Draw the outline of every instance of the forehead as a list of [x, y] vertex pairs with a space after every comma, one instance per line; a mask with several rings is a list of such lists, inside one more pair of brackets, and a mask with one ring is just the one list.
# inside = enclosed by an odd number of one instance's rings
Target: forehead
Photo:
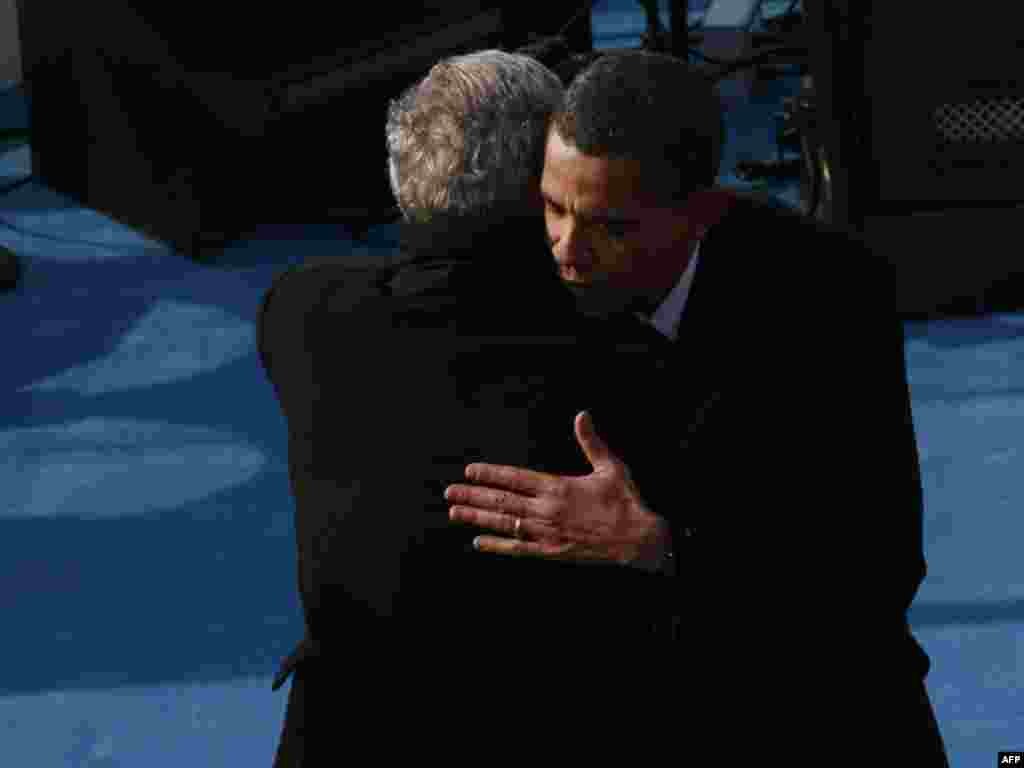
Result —
[[584, 154], [563, 140], [556, 130], [552, 129], [548, 134], [542, 183], [542, 192], [560, 202], [567, 198], [580, 209], [610, 209], [638, 212], [650, 206], [644, 205], [643, 192], [638, 163], [631, 159], [612, 157], [597, 157]]

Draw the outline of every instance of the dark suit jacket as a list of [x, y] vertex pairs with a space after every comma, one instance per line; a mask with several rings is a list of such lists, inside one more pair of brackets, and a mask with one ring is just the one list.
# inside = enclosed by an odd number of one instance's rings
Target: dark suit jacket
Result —
[[704, 617], [709, 629], [694, 636], [709, 645], [694, 656], [720, 660], [719, 674], [705, 681], [708, 721], [727, 727], [716, 736], [725, 742], [737, 713], [754, 713], [742, 728], [770, 754], [785, 752], [788, 765], [817, 765], [825, 749], [855, 765], [884, 764], [898, 746], [930, 766], [921, 749], [936, 747], [927, 730], [930, 710], [920, 697], [930, 661], [906, 625], [906, 613], [926, 573], [922, 541], [922, 490], [905, 363], [903, 329], [893, 309], [886, 265], [859, 240], [772, 205], [741, 197], [723, 220], [707, 233], [676, 347], [694, 377], [698, 412], [679, 470], [678, 505], [685, 506], [696, 532], [686, 556], [714, 587], [691, 595], [691, 611]]
[[[295, 671], [278, 765], [298, 765], [345, 724], [327, 716], [355, 694], [383, 712], [424, 681], [416, 665], [445, 669], [457, 699], [458, 739], [481, 733], [513, 747], [499, 704], [527, 689], [534, 703], [515, 717], [537, 719], [539, 702], [568, 712], [581, 706], [543, 672], [583, 666], [604, 682], [609, 668], [625, 671], [637, 682], [635, 692], [589, 690], [582, 675], [573, 684], [607, 705], [608, 723], [588, 732], [623, 733], [623, 718], [641, 716], [659, 754], [667, 741], [686, 759], [732, 747], [765, 755], [785, 754], [789, 765], [817, 765], [826, 751], [840, 764], [870, 765], [894, 754], [924, 756], [937, 750], [921, 685], [929, 660], [907, 630], [905, 613], [925, 573], [921, 539], [921, 489], [899, 322], [889, 308], [886, 269], [862, 243], [758, 203], [741, 201], [707, 236], [679, 340], [657, 371], [640, 359], [660, 346], [644, 337], [628, 350], [587, 346], [592, 340], [635, 339], [636, 326], [581, 327], [559, 304], [546, 253], [529, 262], [530, 225], [496, 230], [485, 248], [464, 249], [487, 236], [474, 229], [424, 230], [406, 244], [418, 260], [398, 274], [328, 265], [291, 270], [270, 290], [261, 320], [261, 354], [288, 418], [290, 463], [296, 500], [300, 586], [309, 632], [278, 678]], [[492, 559], [467, 551], [471, 534], [448, 529], [440, 490], [475, 459], [572, 472], [587, 472], [570, 433], [573, 412], [594, 406], [600, 429], [625, 456], [650, 504], [673, 523], [681, 572], [677, 579], [653, 579], [621, 569], [561, 568]], [[467, 683], [443, 643], [465, 636], [488, 637], [509, 665], [466, 651], [464, 669], [487, 669], [479, 688]], [[674, 658], [660, 653], [662, 634], [639, 629], [677, 615]], [[594, 387], [593, 361], [610, 359], [634, 375]], [[608, 633], [626, 650], [597, 663], [587, 643]], [[467, 273], [443, 263], [457, 252], [478, 259]], [[415, 719], [407, 706], [391, 717], [406, 733]], [[634, 418], [604, 403], [618, 389]], [[483, 711], [497, 716], [494, 728], [472, 719]], [[575, 748], [595, 742], [592, 735], [568, 740]], [[657, 710], [642, 705], [653, 696], [668, 702]], [[630, 392], [646, 376], [644, 398]], [[579, 383], [567, 397], [558, 381]], [[766, 256], [766, 237], [780, 245]]]
[[[274, 688], [295, 672], [277, 766], [307, 765], [323, 750], [325, 759], [377, 724], [368, 714], [337, 719], [340, 703], [359, 700], [369, 713], [385, 711], [397, 734], [439, 734], [444, 713], [431, 692], [442, 686], [459, 704], [457, 738], [494, 737], [494, 724], [513, 716], [524, 723], [557, 717], [569, 727], [571, 713], [628, 699], [633, 713], [652, 710], [677, 654], [667, 655], [679, 623], [673, 580], [628, 569], [505, 559], [473, 552], [470, 542], [479, 531], [455, 528], [448, 520], [443, 488], [462, 479], [465, 464], [479, 460], [565, 474], [591, 471], [572, 435], [574, 413], [590, 408], [603, 435], [630, 464], [650, 499], [668, 511], [672, 459], [679, 451], [677, 393], [664, 369], [669, 344], [639, 321], [583, 319], [559, 280], [543, 239], [542, 221], [443, 220], [405, 228], [402, 264], [357, 270], [340, 262], [295, 267], [281, 276], [266, 295], [259, 321], [259, 354], [287, 418], [290, 477], [295, 501], [299, 583], [307, 636], [283, 667]], [[596, 677], [593, 669], [637, 666], [658, 670]], [[524, 712], [508, 682], [525, 686], [532, 705]], [[598, 727], [602, 714], [590, 709], [586, 727]]]

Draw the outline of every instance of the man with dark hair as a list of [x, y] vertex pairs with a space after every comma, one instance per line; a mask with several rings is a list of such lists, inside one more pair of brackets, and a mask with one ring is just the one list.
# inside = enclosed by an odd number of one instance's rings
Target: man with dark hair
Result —
[[[545, 200], [549, 233], [564, 280], [586, 301], [610, 302], [610, 306], [643, 309], [650, 315], [687, 273], [702, 229], [711, 225], [731, 199], [711, 190], [720, 165], [725, 126], [715, 92], [703, 78], [672, 57], [646, 54], [622, 54], [602, 58], [578, 76], [566, 93], [564, 106], [555, 112], [548, 137], [542, 193]], [[595, 196], [597, 217], [567, 216], [566, 202], [582, 201]], [[635, 83], [672, 83], [672, 87], [635, 87]], [[679, 215], [685, 206], [689, 215]]]
[[[549, 130], [542, 184], [547, 234], [560, 274], [589, 312], [637, 312], [674, 343], [676, 405], [663, 415], [684, 414], [683, 451], [663, 459], [663, 474], [676, 488], [668, 507], [647, 498], [644, 484], [580, 413], [575, 435], [593, 470], [587, 475], [560, 475], [502, 463], [469, 465], [464, 482], [446, 489], [452, 521], [490, 530], [476, 542], [481, 552], [562, 561], [601, 561], [664, 571], [688, 609], [682, 653], [690, 673], [674, 700], [700, 703], [702, 710], [685, 734], [720, 748], [731, 744], [792, 766], [901, 764], [946, 766], [945, 752], [924, 684], [930, 661], [911, 633], [905, 615], [925, 573], [922, 539], [922, 493], [900, 323], [893, 311], [886, 268], [861, 241], [777, 207], [714, 188], [723, 139], [722, 114], [712, 85], [680, 60], [649, 53], [606, 54], [573, 80]], [[555, 680], [564, 664], [517, 649], [526, 665]], [[634, 673], [627, 657], [594, 670], [603, 680]], [[653, 537], [659, 547], [638, 546]]]

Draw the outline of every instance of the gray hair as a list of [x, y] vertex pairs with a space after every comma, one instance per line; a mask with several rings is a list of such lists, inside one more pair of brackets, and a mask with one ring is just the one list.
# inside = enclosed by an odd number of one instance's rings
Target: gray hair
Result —
[[532, 57], [490, 49], [441, 60], [428, 74], [389, 104], [386, 127], [389, 178], [394, 196], [407, 218], [427, 218], [432, 211], [471, 213], [507, 204], [520, 206], [540, 180], [549, 118], [561, 103], [563, 88], [558, 76]]

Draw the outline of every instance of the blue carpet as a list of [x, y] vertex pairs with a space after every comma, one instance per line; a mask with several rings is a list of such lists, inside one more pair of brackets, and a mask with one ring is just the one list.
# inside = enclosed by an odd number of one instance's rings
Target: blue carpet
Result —
[[[0, 327], [7, 330], [8, 350], [0, 377], [0, 609], [5, 629], [0, 635], [0, 766], [121, 768], [125, 767], [269, 765], [283, 717], [287, 691], [270, 692], [271, 672], [303, 630], [295, 585], [292, 504], [287, 478], [285, 424], [253, 348], [257, 303], [275, 275], [290, 263], [321, 255], [372, 256], [392, 247], [394, 232], [384, 227], [356, 246], [341, 227], [266, 227], [253, 238], [233, 245], [216, 266], [200, 266], [34, 182], [0, 197], [0, 241], [25, 258], [26, 276], [17, 292], [0, 297]], [[1020, 568], [1022, 459], [1017, 447], [1024, 430], [1024, 316], [907, 324], [907, 353], [925, 483], [928, 577], [911, 612], [913, 627], [934, 661], [928, 685], [955, 768], [987, 768], [1000, 750], [1024, 748], [1021, 651], [1024, 626], [1024, 579]], [[743, 187], [732, 172], [738, 157], [774, 157], [774, 111], [796, 85], [792, 78], [771, 83], [750, 103], [730, 113], [722, 183]], [[635, 44], [644, 22], [632, 2], [599, 2], [593, 22], [598, 46]], [[27, 146], [0, 153], [0, 189], [31, 173]], [[28, 125], [23, 94], [11, 88], [0, 92], [0, 128]], [[786, 204], [797, 204], [799, 192], [792, 183], [766, 188]]]

